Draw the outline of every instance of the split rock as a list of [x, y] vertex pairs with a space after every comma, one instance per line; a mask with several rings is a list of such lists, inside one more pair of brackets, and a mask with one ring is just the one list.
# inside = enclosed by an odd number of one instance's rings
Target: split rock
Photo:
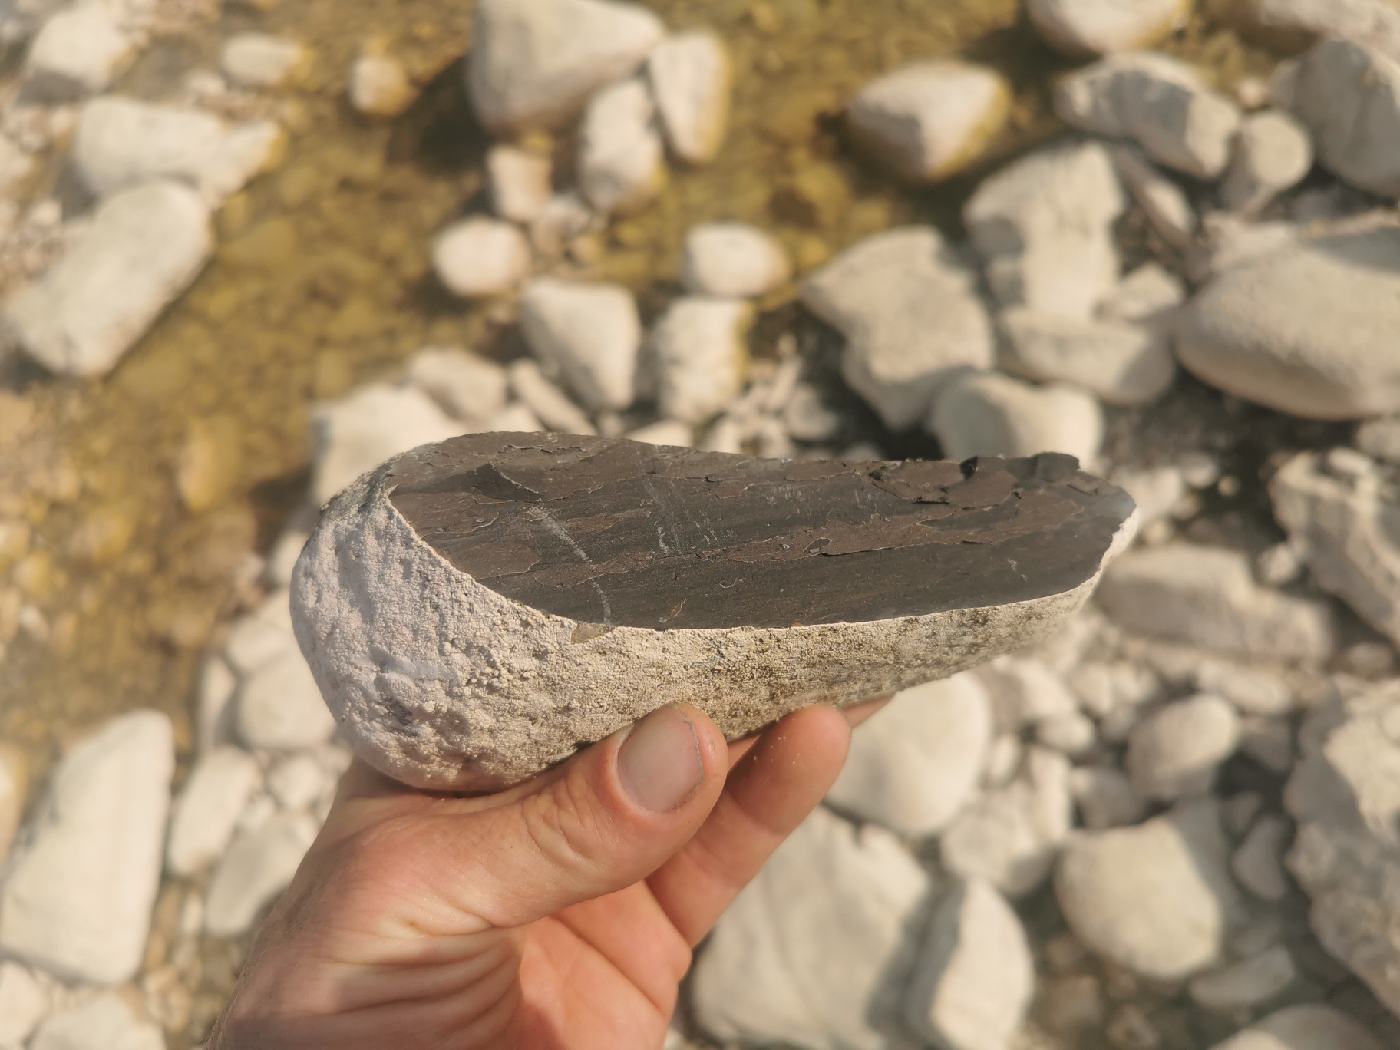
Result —
[[596, 438], [497, 433], [462, 437], [399, 456], [333, 500], [294, 572], [293, 618], [299, 641], [345, 732], [365, 758], [393, 777], [424, 787], [491, 788], [522, 779], [668, 702], [694, 702], [736, 738], [818, 699], [844, 705], [948, 675], [1047, 635], [1085, 600], [1105, 560], [1124, 540], [1132, 503], [1121, 490], [1077, 471], [1071, 458], [889, 463], [771, 461]]

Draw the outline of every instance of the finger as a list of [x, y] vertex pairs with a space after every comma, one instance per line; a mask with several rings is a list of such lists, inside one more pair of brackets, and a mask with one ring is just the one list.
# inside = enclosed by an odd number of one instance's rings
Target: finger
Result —
[[[887, 705], [893, 694], [888, 694], [841, 709], [850, 727], [854, 729]], [[729, 744], [729, 765], [732, 770], [744, 756], [751, 750], [761, 737], [763, 730], [742, 738]]]
[[741, 889], [752, 879], [773, 851], [820, 802], [840, 771], [849, 745], [850, 729], [843, 715], [832, 707], [814, 707], [795, 712], [761, 735], [750, 751], [731, 773], [723, 794], [694, 838], [647, 881], [653, 893], [679, 932], [692, 946], [698, 943]]
[[421, 928], [438, 922], [441, 935], [468, 934], [487, 927], [506, 928], [520, 926], [644, 879], [695, 834], [719, 797], [727, 770], [723, 733], [701, 712], [690, 706], [670, 706], [652, 713], [634, 726], [579, 753], [535, 791], [510, 804], [481, 809], [477, 800], [447, 800], [408, 819], [402, 848], [412, 850], [411, 871], [405, 875], [426, 906], [414, 920]]

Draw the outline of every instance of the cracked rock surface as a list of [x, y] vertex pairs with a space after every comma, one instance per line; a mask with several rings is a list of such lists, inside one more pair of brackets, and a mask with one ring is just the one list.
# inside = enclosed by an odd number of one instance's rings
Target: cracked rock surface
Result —
[[602, 438], [492, 433], [458, 438], [399, 456], [334, 499], [296, 568], [292, 612], [300, 643], [344, 730], [366, 758], [390, 775], [421, 786], [483, 788], [520, 780], [665, 702], [687, 701], [704, 708], [731, 737], [746, 734], [819, 697], [844, 704], [945, 676], [1045, 635], [1085, 600], [1134, 507], [1122, 490], [1080, 472], [1070, 456], [955, 462], [766, 461]]

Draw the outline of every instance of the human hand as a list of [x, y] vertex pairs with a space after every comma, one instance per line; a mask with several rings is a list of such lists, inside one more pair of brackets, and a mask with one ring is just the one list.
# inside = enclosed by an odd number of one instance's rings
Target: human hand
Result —
[[693, 706], [665, 707], [536, 779], [495, 796], [470, 798], [424, 794], [394, 783], [358, 763], [347, 773], [326, 824], [283, 898], [265, 923], [209, 1050], [472, 1050], [479, 1048], [610, 1050], [661, 1047], [693, 949], [776, 847], [822, 799], [844, 763], [851, 728], [881, 706], [878, 702], [840, 712], [828, 706], [800, 710], [754, 738], [728, 745], [716, 725]]

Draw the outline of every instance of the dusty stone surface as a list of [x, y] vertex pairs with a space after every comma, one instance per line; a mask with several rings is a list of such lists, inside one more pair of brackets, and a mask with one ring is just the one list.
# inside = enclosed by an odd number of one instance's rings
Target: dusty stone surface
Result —
[[891, 428], [907, 428], [923, 418], [938, 391], [955, 369], [990, 367], [993, 353], [992, 332], [972, 274], [932, 227], [903, 227], [867, 238], [844, 252], [803, 283], [802, 303], [846, 337], [841, 369], [846, 382], [870, 404]]
[[1284, 71], [1275, 81], [1275, 96], [1278, 103], [1294, 113], [1311, 134], [1319, 162], [1351, 185], [1384, 196], [1400, 196], [1400, 53], [1389, 58], [1362, 43], [1330, 38], [1315, 45], [1293, 68]]
[[1163, 38], [1184, 24], [1191, 8], [1191, 0], [1063, 0], [1028, 0], [1026, 12], [1037, 31], [1054, 47], [1071, 56], [1099, 55], [1145, 47]]
[[116, 993], [104, 993], [54, 1013], [40, 1025], [29, 1045], [32, 1050], [165, 1050], [166, 1044], [160, 1028], [152, 1022], [138, 1017], [126, 1000]]
[[693, 30], [668, 36], [653, 49], [647, 63], [647, 74], [667, 144], [676, 156], [687, 163], [702, 164], [714, 159], [722, 145], [728, 123], [732, 74], [728, 54], [722, 39], [717, 34], [704, 30]]
[[1108, 320], [1086, 320], [1016, 308], [1002, 312], [999, 320], [1006, 338], [997, 360], [1002, 367], [1026, 378], [1047, 382], [1067, 382], [1084, 388], [1108, 404], [1124, 406], [1150, 403], [1168, 390], [1177, 372], [1167, 335], [1151, 326]]
[[733, 298], [749, 298], [763, 295], [787, 280], [791, 273], [791, 266], [781, 245], [768, 233], [754, 226], [735, 222], [716, 222], [695, 226], [687, 233], [683, 251], [681, 279], [688, 290], [699, 295]]
[[1286, 1007], [1273, 1013], [1231, 1038], [1215, 1046], [1212, 1050], [1381, 1050], [1381, 1045], [1361, 1025], [1333, 1007], [1317, 1004]]
[[1153, 160], [1174, 170], [1200, 178], [1219, 177], [1229, 160], [1232, 143], [1241, 118], [1238, 108], [1225, 97], [1205, 87], [1193, 69], [1163, 54], [1125, 51], [1065, 76], [1056, 87], [1055, 111], [1072, 126], [1094, 134], [1135, 140]]
[[545, 365], [556, 368], [586, 407], [594, 409], [625, 409], [636, 395], [637, 360], [641, 342], [641, 327], [633, 294], [619, 285], [538, 277], [526, 283], [521, 299], [521, 325], [532, 352]]
[[29, 841], [16, 852], [0, 895], [0, 950], [63, 978], [115, 985], [134, 976], [140, 966], [159, 880], [174, 755], [169, 718], [152, 711], [139, 711], [116, 718], [73, 748], [55, 769]]
[[981, 182], [964, 207], [963, 219], [971, 239], [982, 260], [990, 289], [1003, 306], [1026, 306], [1040, 313], [1089, 318], [1097, 305], [1115, 286], [1119, 272], [1118, 252], [1110, 227], [1125, 208], [1125, 199], [1107, 148], [1101, 143], [1067, 143], [1039, 150], [1011, 163]]
[[[495, 785], [520, 779], [664, 702], [689, 701], [708, 711], [730, 736], [741, 735], [818, 696], [842, 705], [952, 674], [1004, 648], [1039, 637], [1082, 602], [1131, 509], [1126, 495], [1086, 479], [1084, 492], [1047, 479], [1071, 468], [1063, 456], [1006, 464], [990, 459], [964, 471], [955, 464], [797, 466], [582, 438], [553, 446], [548, 435], [465, 438], [393, 461], [334, 500], [298, 564], [294, 579], [294, 623], [304, 651], [348, 738], [366, 758], [394, 777], [425, 786]], [[951, 528], [959, 511], [921, 511], [917, 501], [945, 487], [954, 501], [968, 484], [987, 491], [978, 505], [1045, 514], [1042, 526], [1006, 542], [1036, 545], [1014, 571], [985, 531], [982, 544], [939, 544], [927, 527], [871, 549], [858, 531], [884, 519], [933, 514]], [[430, 478], [452, 479], [495, 521], [505, 501], [535, 550], [487, 543], [493, 532], [478, 530], [467, 547], [432, 547], [421, 530], [440, 504]], [[599, 577], [597, 565], [619, 557], [571, 519], [606, 510], [631, 485], [641, 486], [659, 519], [628, 540], [627, 576]], [[917, 546], [888, 548], [978, 560], [975, 594], [938, 593], [940, 570], [892, 607], [888, 587], [910, 575], [902, 556], [880, 553], [892, 542]], [[788, 513], [749, 524], [720, 515], [722, 494], [753, 499], [769, 485], [780, 485]], [[801, 610], [773, 606], [779, 583], [752, 584], [761, 563], [780, 573], [802, 572]], [[1060, 557], [1046, 559], [1050, 522], [1073, 509], [1089, 532], [1066, 534]], [[688, 597], [643, 584], [653, 567], [667, 579], [681, 565], [694, 583]], [[803, 489], [834, 483], [822, 525], [807, 521]], [[848, 579], [820, 598], [821, 579], [858, 570], [859, 589]], [[874, 606], [863, 599], [885, 572], [894, 572]], [[589, 500], [575, 486], [598, 471], [597, 499]], [[790, 554], [751, 560], [785, 542]], [[704, 584], [716, 572], [731, 588]], [[848, 548], [856, 560], [823, 554]], [[998, 511], [978, 510], [981, 521], [995, 520]], [[738, 471], [728, 488], [715, 478]], [[461, 639], [443, 651], [442, 638]]]
[[635, 77], [599, 90], [586, 107], [579, 130], [577, 180], [583, 196], [594, 209], [603, 214], [635, 211], [657, 195], [665, 179], [664, 151], [654, 102], [645, 80]]
[[1073, 932], [1088, 948], [1139, 975], [1164, 980], [1181, 979], [1216, 963], [1223, 954], [1227, 934], [1242, 907], [1228, 870], [1228, 846], [1214, 803], [1199, 799], [1136, 827], [1078, 834], [1071, 838], [1058, 863], [1055, 878], [1056, 895]]
[[1326, 604], [1262, 586], [1255, 581], [1248, 556], [1225, 548], [1174, 542], [1154, 548], [1136, 550], [1118, 560], [1104, 580], [1096, 600], [1112, 621], [1128, 630], [1204, 648], [1290, 662], [1325, 660], [1335, 648], [1336, 630], [1333, 613]]
[[910, 980], [903, 1013], [912, 1031], [949, 1050], [1005, 1050], [1012, 1046], [1028, 1008], [1035, 985], [1034, 967], [1026, 934], [1017, 915], [996, 890], [985, 883], [974, 881], [955, 884], [937, 904]]
[[1219, 767], [1234, 751], [1240, 740], [1240, 721], [1233, 707], [1218, 697], [1202, 695], [1167, 704], [1140, 722], [1130, 736], [1126, 760], [1127, 771], [1138, 791], [1149, 799], [1170, 801], [1209, 791]]
[[1395, 934], [1400, 873], [1400, 730], [1396, 689], [1388, 683], [1360, 700], [1352, 710], [1335, 713], [1340, 722], [1300, 762], [1289, 779], [1285, 800], [1299, 827], [1286, 862], [1312, 900], [1311, 925], [1325, 947], [1366, 983], [1393, 1012], [1400, 1008], [1400, 940]]
[[468, 60], [468, 80], [472, 99], [482, 123], [494, 131], [558, 125], [576, 113], [595, 90], [634, 72], [663, 37], [663, 27], [656, 17], [640, 5], [604, 0], [484, 0], [476, 9], [473, 48]]
[[920, 182], [935, 182], [951, 176], [975, 160], [1009, 115], [1011, 95], [1008, 83], [993, 69], [952, 61], [929, 61], [906, 66], [875, 80], [860, 90], [848, 105], [846, 117], [854, 138], [902, 178]]
[[1275, 476], [1270, 488], [1275, 517], [1288, 533], [1291, 546], [1302, 557], [1317, 585], [1341, 597], [1356, 613], [1382, 633], [1400, 644], [1400, 507], [1394, 493], [1394, 484], [1375, 464], [1362, 457], [1351, 464], [1355, 469], [1340, 469], [1326, 453], [1301, 453], [1285, 463]]
[[212, 249], [208, 212], [196, 191], [171, 181], [156, 181], [110, 195], [96, 211], [89, 225], [70, 243], [58, 261], [33, 283], [14, 292], [5, 303], [3, 325], [10, 340], [51, 372], [86, 377], [100, 376], [110, 371], [160, 314], [188, 286], [203, 267]]
[[944, 454], [955, 459], [981, 455], [1018, 456], [1050, 451], [1067, 453], [1090, 465], [1097, 462], [1103, 435], [1102, 409], [1091, 394], [1066, 384], [1032, 385], [995, 372], [965, 373], [946, 383], [938, 392], [927, 421], [927, 429], [938, 438]]
[[[693, 1004], [699, 1025], [716, 1038], [877, 1050], [890, 1045], [889, 1019], [896, 1017], [915, 948], [911, 928], [936, 884], [894, 837], [876, 826], [857, 830], [819, 809], [782, 845], [760, 873], [727, 910], [702, 951], [693, 974]], [[867, 960], [863, 966], [850, 967], [849, 959]]]
[[1312, 143], [1307, 131], [1298, 121], [1282, 111], [1266, 110], [1246, 117], [1242, 123], [1234, 147], [1234, 154], [1221, 189], [1222, 201], [1229, 207], [1242, 212], [1257, 212], [1280, 193], [1293, 187], [1307, 175], [1313, 164]]
[[1134, 321], [1159, 324], [1169, 322], [1174, 311], [1186, 298], [1185, 285], [1180, 278], [1159, 263], [1148, 261], [1124, 276], [1100, 305], [1100, 316], [1107, 320]]
[[481, 217], [474, 217], [455, 223], [443, 231], [434, 242], [432, 253], [434, 270], [442, 284], [455, 295], [469, 299], [499, 295], [508, 292], [529, 274], [531, 263], [530, 248], [525, 235], [512, 223]]
[[659, 319], [649, 338], [656, 373], [658, 405], [663, 416], [689, 423], [705, 422], [733, 403], [743, 388], [748, 356], [746, 337], [754, 309], [745, 301], [693, 296], [676, 299]]
[[1327, 237], [1290, 247], [1221, 273], [1183, 311], [1175, 345], [1181, 362], [1203, 380], [1236, 395], [1288, 413], [1314, 419], [1353, 419], [1400, 410], [1400, 366], [1386, 350], [1400, 322], [1400, 304], [1392, 293], [1395, 268], [1400, 265], [1400, 228], [1384, 228]]
[[826, 800], [864, 820], [873, 820], [901, 834], [916, 837], [934, 834], [941, 830], [974, 794], [992, 735], [992, 717], [987, 694], [974, 676], [963, 674], [900, 692], [863, 733], [854, 737], [846, 765]]

